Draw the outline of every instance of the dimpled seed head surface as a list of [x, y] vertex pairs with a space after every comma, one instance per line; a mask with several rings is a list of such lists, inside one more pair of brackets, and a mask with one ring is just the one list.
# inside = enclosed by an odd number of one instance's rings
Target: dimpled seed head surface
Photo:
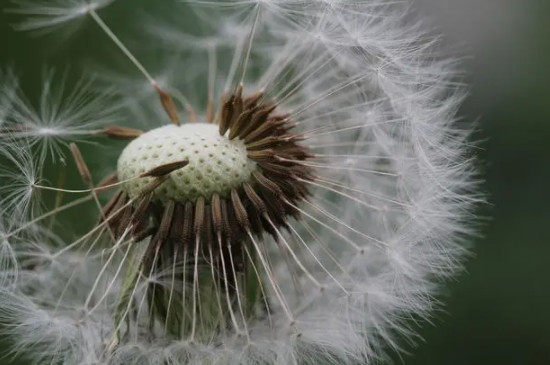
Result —
[[[200, 196], [209, 199], [214, 192], [223, 197], [228, 196], [232, 188], [236, 188], [251, 178], [251, 174], [256, 168], [256, 164], [248, 158], [246, 148], [243, 142], [239, 140], [230, 140], [225, 136], [219, 134], [218, 126], [214, 124], [198, 123], [191, 123], [179, 126], [169, 125], [155, 129], [143, 134], [131, 142], [123, 151], [118, 161], [118, 177], [120, 181], [130, 179], [161, 165], [186, 159], [190, 163], [185, 167], [174, 171], [169, 174], [168, 180], [155, 190], [153, 199], [163, 201], [173, 200], [183, 203], [189, 200], [194, 201]], [[124, 184], [123, 188], [131, 198], [136, 198], [152, 180], [152, 178], [138, 178]]]

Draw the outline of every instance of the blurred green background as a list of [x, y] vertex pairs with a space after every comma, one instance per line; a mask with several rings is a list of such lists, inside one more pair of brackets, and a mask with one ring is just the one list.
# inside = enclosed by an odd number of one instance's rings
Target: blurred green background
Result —
[[[422, 340], [404, 345], [409, 353], [395, 358], [396, 362], [411, 365], [475, 365], [550, 364], [550, 119], [550, 1], [523, 0], [417, 0], [418, 12], [429, 17], [436, 28], [443, 33], [450, 52], [459, 55], [472, 55], [463, 62], [472, 92], [461, 113], [467, 120], [479, 120], [479, 130], [475, 139], [483, 141], [479, 151], [480, 163], [490, 204], [480, 210], [479, 215], [488, 218], [475, 245], [474, 255], [467, 265], [467, 271], [455, 281], [446, 286], [443, 300], [446, 304], [444, 310], [436, 314], [433, 324], [424, 324], [420, 330]], [[0, 12], [0, 68], [11, 66], [22, 79], [23, 86], [32, 99], [37, 97], [44, 64], [59, 68], [76, 63], [77, 59], [102, 52], [100, 45], [108, 43], [102, 33], [84, 23], [78, 37], [60, 40], [53, 37], [33, 37], [28, 34], [13, 32], [10, 27], [17, 17]], [[101, 14], [115, 27], [123, 29], [130, 24], [133, 15], [127, 11], [140, 0], [120, 0]], [[1, 358], [0, 364], [18, 364]], [[159, 6], [160, 2], [148, 1], [149, 6]]]

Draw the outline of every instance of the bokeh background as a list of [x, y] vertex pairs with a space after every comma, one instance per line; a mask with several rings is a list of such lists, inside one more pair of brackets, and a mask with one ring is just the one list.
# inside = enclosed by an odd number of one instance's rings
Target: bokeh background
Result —
[[[449, 53], [465, 57], [463, 63], [467, 81], [471, 86], [470, 96], [461, 111], [464, 120], [477, 121], [479, 132], [474, 136], [480, 147], [478, 151], [485, 190], [490, 203], [480, 209], [483, 224], [471, 258], [463, 275], [447, 285], [443, 294], [446, 307], [436, 314], [432, 324], [422, 324], [420, 331], [421, 337], [413, 344], [402, 344], [409, 353], [395, 357], [396, 363], [411, 365], [550, 365], [550, 0], [415, 0], [417, 12], [430, 19], [432, 26], [444, 35], [444, 42]], [[103, 34], [87, 24], [82, 24], [78, 37], [33, 37], [25, 33], [16, 33], [9, 26], [18, 20], [14, 15], [0, 12], [0, 68], [11, 67], [22, 77], [22, 86], [31, 99], [37, 99], [44, 65], [62, 69], [89, 55], [107, 57], [113, 49], [100, 46], [108, 43]], [[127, 29], [135, 14], [130, 11], [137, 3], [147, 6], [163, 6], [161, 1], [119, 0], [102, 14], [115, 29]], [[25, 364], [20, 359], [0, 358], [0, 365]], [[78, 67], [72, 67], [73, 75], [80, 72]], [[0, 340], [0, 350], [6, 342]], [[8, 2], [1, 0], [0, 7]]]

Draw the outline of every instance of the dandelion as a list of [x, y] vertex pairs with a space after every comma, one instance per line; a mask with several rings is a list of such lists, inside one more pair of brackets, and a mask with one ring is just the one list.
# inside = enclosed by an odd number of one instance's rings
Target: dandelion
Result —
[[[100, 95], [92, 90], [93, 78], [77, 80], [72, 90], [67, 91], [66, 84], [67, 72], [57, 77], [53, 70], [47, 70], [42, 81], [41, 97], [38, 106], [34, 107], [18, 88], [13, 87], [9, 97], [10, 105], [2, 108], [2, 112], [5, 116], [2, 125], [4, 133], [0, 133], [0, 141], [7, 139], [24, 139], [27, 144], [38, 147], [39, 160], [43, 162], [49, 154], [51, 158], [65, 159], [62, 146], [68, 146], [68, 141], [81, 141], [91, 136], [103, 133], [102, 127], [115, 121], [117, 105], [112, 105], [113, 95], [109, 89], [105, 89]], [[57, 88], [52, 85], [54, 77], [58, 82]]]
[[[167, 55], [174, 69], [163, 70], [160, 79], [104, 20], [100, 13], [110, 1], [95, 2], [62, 0], [46, 4], [38, 1], [17, 2], [16, 12], [31, 15], [19, 28], [27, 30], [49, 30], [83, 18], [96, 25], [142, 76], [139, 81], [129, 76], [105, 77], [121, 95], [93, 96], [90, 85], [78, 84], [70, 95], [50, 98], [54, 73], [46, 80], [39, 114], [17, 93], [2, 91], [0, 115], [8, 122], [0, 125], [1, 151], [8, 156], [20, 184], [0, 189], [0, 319], [14, 344], [13, 352], [22, 352], [37, 363], [91, 364], [333, 364], [370, 363], [385, 359], [388, 349], [399, 349], [400, 337], [414, 339], [411, 320], [428, 317], [436, 305], [436, 293], [441, 280], [458, 272], [472, 229], [472, 208], [480, 199], [467, 140], [470, 131], [458, 129], [455, 114], [464, 94], [453, 62], [437, 55], [436, 44], [418, 23], [411, 23], [405, 5], [374, 0], [349, 2], [281, 0], [163, 2], [170, 14], [185, 14], [187, 20], [166, 24], [153, 20], [145, 35], [157, 37], [152, 52]], [[85, 188], [72, 188], [47, 182], [37, 167], [68, 152]], [[72, 227], [90, 213], [97, 215], [96, 223], [82, 232]], [[115, 159], [107, 150], [114, 148], [107, 138], [128, 141]], [[27, 202], [44, 195], [43, 210], [26, 209]], [[115, 118], [126, 113], [133, 125], [118, 125]], [[14, 220], [12, 210], [30, 212]], [[95, 143], [85, 150], [80, 148], [84, 139]], [[143, 79], [151, 93], [143, 93]]]
[[99, 0], [95, 1], [81, 0], [41, 0], [37, 1], [31, 0], [20, 0], [13, 3], [17, 6], [9, 10], [12, 12], [29, 16], [27, 20], [17, 25], [16, 29], [28, 31], [31, 30], [51, 31], [60, 25], [70, 22], [74, 23], [82, 19], [91, 10], [102, 8], [115, 0]]
[[36, 212], [35, 205], [37, 201], [33, 187], [39, 180], [40, 170], [30, 151], [31, 146], [23, 143], [18, 143], [13, 140], [7, 140], [0, 144], [0, 158], [2, 161], [0, 168], [0, 177], [3, 183], [0, 187], [0, 215], [13, 218], [19, 216], [27, 216], [27, 212], [32, 211]]

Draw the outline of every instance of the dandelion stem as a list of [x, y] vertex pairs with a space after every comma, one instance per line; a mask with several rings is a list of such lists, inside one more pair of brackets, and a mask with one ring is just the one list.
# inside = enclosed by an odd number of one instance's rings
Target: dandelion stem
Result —
[[127, 248], [122, 259], [119, 264], [117, 268], [113, 278], [109, 284], [107, 288], [104, 292], [100, 299], [96, 301], [94, 306], [90, 310], [89, 308], [93, 299], [94, 299], [94, 294], [105, 272], [109, 266], [116, 254], [118, 249], [124, 241], [126, 236], [130, 229], [127, 229], [119, 240], [115, 244], [112, 251], [107, 260], [100, 270], [84, 304], [87, 311], [87, 315], [91, 314], [96, 310], [106, 297], [114, 284], [122, 269], [129, 253], [132, 245], [131, 244], [127, 245]]
[[329, 277], [347, 294], [348, 294], [348, 292], [345, 288], [331, 272], [325, 266], [320, 260], [317, 256], [312, 250], [299, 233], [291, 224], [287, 225], [292, 232], [298, 239], [298, 240], [304, 247], [316, 262]]
[[[336, 186], [349, 191], [365, 195], [400, 206], [408, 208], [412, 208], [411, 204], [407, 204], [385, 196], [378, 194], [358, 189], [355, 189], [340, 183], [318, 176], [315, 181], [325, 183], [329, 185]], [[333, 192], [353, 200], [357, 198], [355, 198], [342, 192], [332, 188], [319, 183], [315, 183], [314, 185]], [[370, 205], [366, 205], [370, 208], [373, 208], [379, 211], [381, 208]], [[314, 183], [309, 181], [301, 180], [307, 183]], [[360, 201], [361, 205], [366, 202]]]
[[356, 243], [341, 233], [336, 229], [329, 225], [324, 223], [320, 220], [316, 218], [302, 209], [288, 201], [289, 200], [283, 199], [284, 203], [288, 205], [297, 210], [305, 216], [309, 218], [321, 226], [324, 227], [340, 238], [344, 241], [350, 244], [353, 248], [359, 252], [364, 250]]
[[312, 207], [331, 220], [341, 225], [351, 231], [367, 239], [368, 240], [373, 241], [380, 245], [384, 247], [388, 247], [388, 244], [365, 233], [354, 228], [350, 225], [338, 218], [334, 215], [330, 213], [325, 209], [320, 206], [313, 203], [307, 200], [303, 200]]
[[200, 244], [200, 237], [198, 234], [195, 241], [194, 264], [193, 285], [192, 304], [193, 308], [192, 325], [190, 337], [191, 341], [195, 341], [195, 336], [197, 324], [197, 305], [199, 293], [198, 292], [199, 288], [198, 267], [198, 263]]
[[238, 84], [239, 86], [243, 83], [248, 66], [249, 61], [253, 42], [257, 27], [260, 17], [261, 10], [261, 6], [259, 4], [257, 10], [250, 32], [250, 33], [247, 39], [247, 44], [244, 56], [242, 70], [241, 78]]
[[230, 265], [232, 272], [231, 274], [234, 279], [235, 277], [235, 288], [238, 306], [240, 314], [241, 314], [244, 331], [248, 341], [250, 342], [250, 337], [247, 324], [247, 319], [244, 312], [241, 298], [241, 294], [239, 288], [239, 284], [237, 280], [237, 273], [235, 267], [235, 263], [233, 257], [231, 242], [229, 242], [227, 248], [229, 253]]
[[[227, 266], [224, 258], [224, 254], [220, 254], [220, 259], [221, 257], [224, 284], [228, 310], [232, 321], [236, 331], [240, 331], [239, 326], [234, 313], [231, 302], [230, 298], [229, 289], [230, 285], [229, 284], [227, 272], [226, 267]], [[218, 233], [218, 241], [220, 252], [223, 252], [223, 247], [221, 237]], [[238, 285], [236, 282], [235, 286], [238, 287]], [[243, 323], [245, 320], [243, 317]]]
[[123, 43], [114, 33], [106, 23], [102, 20], [94, 9], [90, 7], [89, 12], [90, 15], [97, 24], [107, 35], [119, 48], [130, 60], [138, 69], [148, 80], [152, 85], [156, 86], [157, 84], [156, 80], [152, 77], [146, 69], [137, 59], [127, 48]]
[[[84, 183], [88, 185], [89, 189], [91, 190], [91, 194], [100, 214], [103, 220], [105, 218], [102, 207], [97, 194], [94, 188], [93, 179], [90, 171], [82, 155], [80, 150], [74, 142], [70, 144], [70, 148], [78, 170]], [[113, 241], [116, 242], [116, 238], [110, 228], [109, 232]]]
[[[129, 206], [134, 203], [134, 200], [129, 200], [127, 203], [104, 219], [102, 223], [98, 225], [75, 241], [74, 241], [56, 252], [54, 256], [59, 256], [62, 254], [71, 250], [82, 242], [84, 242], [87, 238], [92, 236], [95, 232], [100, 231], [98, 232], [103, 232], [104, 227], [115, 217], [121, 212]], [[116, 249], [117, 245], [115, 241], [114, 249]], [[91, 200], [91, 195], [90, 198]]]
[[[255, 264], [256, 256], [253, 257], [253, 253], [250, 252], [245, 244], [243, 247], [253, 272], [251, 275], [255, 275], [257, 279], [258, 284], [260, 292], [259, 293], [261, 296], [264, 303], [264, 307], [266, 311], [267, 316], [270, 328], [273, 328], [273, 322], [269, 305], [267, 298], [268, 298], [267, 294], [262, 283], [261, 277], [259, 270]], [[250, 313], [253, 313], [253, 307], [250, 305], [248, 309]]]
[[159, 95], [161, 100], [162, 106], [172, 122], [176, 125], [180, 124], [177, 108], [169, 94], [161, 89], [156, 81], [137, 58], [133, 55], [123, 43], [114, 33], [110, 28], [99, 16], [95, 10], [91, 8], [89, 11], [90, 15], [97, 24], [128, 58], [147, 79]]
[[294, 318], [281, 290], [275, 279], [272, 271], [269, 264], [263, 254], [260, 246], [253, 236], [250, 230], [247, 230], [247, 234], [251, 241], [260, 261], [262, 264], [267, 276], [268, 280], [273, 288], [274, 292], [280, 303], [282, 308], [291, 324], [294, 323]]
[[100, 192], [104, 190], [108, 190], [115, 187], [119, 186], [131, 181], [142, 178], [140, 175], [135, 177], [131, 178], [111, 184], [96, 187], [87, 189], [65, 189], [46, 186], [33, 184], [32, 187], [38, 189], [54, 191], [67, 193], [71, 193], [80, 194], [85, 193]]
[[212, 123], [214, 122], [214, 91], [216, 79], [217, 59], [216, 49], [213, 45], [208, 48], [208, 53], [209, 67], [207, 85], [207, 105], [206, 116], [207, 122]]
[[332, 164], [310, 163], [301, 161], [297, 161], [289, 159], [282, 157], [277, 157], [277, 159], [283, 161], [288, 162], [292, 162], [301, 165], [311, 167], [327, 169], [336, 170], [341, 170], [362, 172], [377, 175], [392, 177], [396, 178], [400, 176], [399, 174], [377, 170], [349, 167]]
[[281, 241], [284, 245], [297, 265], [303, 272], [311, 281], [314, 285], [321, 289], [322, 287], [321, 283], [315, 278], [301, 261], [290, 245], [275, 224], [271, 220], [267, 214], [263, 217], [266, 219], [276, 232]]
[[90, 195], [76, 200], [63, 206], [54, 209], [28, 222], [20, 227], [9, 233], [5, 235], [5, 239], [12, 236], [30, 226], [42, 220], [47, 218], [60, 212], [71, 208], [91, 200], [94, 198]]
[[[65, 166], [63, 166], [60, 172], [58, 179], [58, 186], [63, 186], [64, 183], [66, 178], [66, 171]], [[64, 192], [60, 191], [58, 191], [55, 198], [54, 208], [58, 208], [61, 204], [63, 199]], [[55, 216], [50, 219], [49, 225], [49, 229], [51, 230], [53, 226], [55, 220]]]

